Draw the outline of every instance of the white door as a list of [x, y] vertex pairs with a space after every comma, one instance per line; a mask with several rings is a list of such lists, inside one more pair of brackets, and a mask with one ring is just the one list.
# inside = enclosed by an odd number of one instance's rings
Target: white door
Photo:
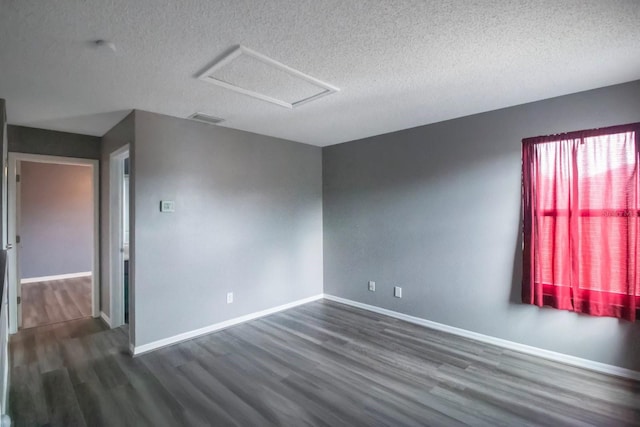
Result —
[[[111, 299], [110, 303], [111, 313], [110, 320], [112, 329], [125, 324], [124, 289], [124, 269], [125, 253], [128, 260], [129, 258], [128, 233], [125, 237], [125, 220], [128, 224], [128, 215], [125, 219], [125, 182], [124, 165], [125, 159], [129, 157], [129, 144], [110, 154], [110, 160], [109, 217], [110, 224], [109, 241], [109, 251], [110, 267], [109, 271], [110, 295]], [[129, 189], [127, 184], [127, 202]], [[127, 204], [126, 211], [130, 210]]]
[[[3, 128], [1, 133], [2, 135], [2, 163], [3, 167], [2, 172], [3, 175], [1, 192], [2, 214], [1, 212], [2, 230], [2, 238], [1, 247], [7, 249], [8, 249], [8, 194], [7, 188], [8, 176], [8, 147], [6, 123], [6, 117], [0, 117], [0, 119]], [[4, 109], [1, 109], [0, 114], [5, 115]]]
[[19, 176], [21, 162], [16, 160], [9, 159], [8, 169], [8, 193], [15, 194], [15, 198], [7, 198], [7, 208], [3, 210], [3, 215], [7, 214], [7, 247], [11, 248], [7, 253], [7, 258], [8, 262], [7, 267], [8, 271], [9, 293], [8, 297], [10, 298], [9, 309], [9, 319], [10, 333], [15, 333], [22, 325], [21, 285], [19, 271], [19, 238], [18, 234], [19, 226], [20, 186]]
[[22, 291], [20, 271], [20, 249], [21, 243], [19, 235], [20, 225], [21, 192], [21, 184], [20, 180], [21, 166], [22, 162], [18, 161], [16, 163], [16, 173], [15, 177], [16, 185], [16, 191], [15, 196], [16, 204], [15, 227], [16, 238], [11, 251], [15, 259], [15, 269], [14, 274], [17, 286], [16, 292], [17, 300], [17, 324], [18, 328], [22, 328]]

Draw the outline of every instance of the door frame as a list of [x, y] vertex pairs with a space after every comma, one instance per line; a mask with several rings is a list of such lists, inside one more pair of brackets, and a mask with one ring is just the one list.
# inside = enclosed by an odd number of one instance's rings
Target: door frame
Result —
[[92, 317], [99, 317], [100, 273], [100, 254], [99, 249], [100, 245], [99, 224], [99, 160], [12, 152], [8, 152], [8, 243], [13, 246], [14, 250], [8, 251], [8, 278], [9, 334], [17, 334], [21, 320], [18, 315], [18, 300], [19, 279], [17, 270], [18, 266], [18, 248], [16, 242], [18, 214], [17, 207], [18, 197], [16, 176], [19, 162], [24, 161], [81, 166], [88, 166], [92, 168], [93, 206], [93, 243], [91, 299], [92, 307]]
[[[127, 144], [110, 153], [109, 161], [109, 249], [109, 275], [110, 315], [109, 322], [111, 329], [124, 325], [124, 254], [123, 249], [124, 245], [123, 238], [124, 221], [123, 212], [124, 160], [130, 157], [130, 145]], [[129, 280], [129, 302], [131, 302], [131, 274]], [[131, 271], [132, 256], [129, 250], [129, 268]], [[131, 249], [131, 235], [128, 240]], [[129, 309], [130, 319], [131, 324], [131, 309]], [[131, 200], [129, 200], [129, 208], [131, 205]], [[129, 196], [132, 193], [129, 188]], [[131, 216], [129, 220], [131, 225]]]

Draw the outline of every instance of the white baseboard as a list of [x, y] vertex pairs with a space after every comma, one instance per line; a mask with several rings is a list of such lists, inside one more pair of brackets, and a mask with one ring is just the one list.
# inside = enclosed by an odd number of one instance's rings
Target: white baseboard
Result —
[[132, 355], [136, 356], [160, 348], [168, 346], [190, 339], [226, 328], [288, 309], [314, 301], [319, 300], [323, 298], [323, 294], [319, 294], [311, 297], [306, 298], [282, 305], [242, 316], [208, 326], [169, 337], [139, 346], [135, 346], [131, 349]]
[[21, 284], [33, 283], [38, 282], [46, 281], [61, 280], [75, 278], [84, 277], [88, 277], [92, 276], [92, 272], [91, 271], [85, 272], [72, 273], [56, 275], [36, 277], [26, 278], [22, 278], [20, 281]]
[[100, 318], [106, 323], [109, 328], [111, 328], [111, 321], [110, 317], [105, 314], [105, 313], [101, 311], [100, 314]]
[[325, 294], [324, 298], [328, 300], [359, 308], [430, 328], [486, 343], [550, 360], [563, 363], [597, 372], [636, 380], [640, 380], [640, 372], [613, 365], [607, 364], [543, 349], [470, 331], [393, 311], [386, 309], [338, 297], [331, 295]]

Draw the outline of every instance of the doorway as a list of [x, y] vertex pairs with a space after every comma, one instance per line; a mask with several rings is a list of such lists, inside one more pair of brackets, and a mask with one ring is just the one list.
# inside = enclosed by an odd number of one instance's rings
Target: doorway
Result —
[[129, 323], [129, 309], [131, 305], [130, 278], [130, 259], [129, 218], [130, 207], [129, 198], [129, 178], [131, 170], [131, 163], [129, 159], [129, 145], [126, 145], [111, 153], [109, 161], [109, 259], [110, 266], [109, 271], [110, 317], [107, 322], [113, 328]]
[[90, 316], [98, 317], [98, 262], [98, 160], [68, 158], [18, 153], [9, 153], [9, 224], [8, 237], [16, 249], [9, 252], [9, 324], [11, 333], [15, 333], [21, 328], [33, 327]]

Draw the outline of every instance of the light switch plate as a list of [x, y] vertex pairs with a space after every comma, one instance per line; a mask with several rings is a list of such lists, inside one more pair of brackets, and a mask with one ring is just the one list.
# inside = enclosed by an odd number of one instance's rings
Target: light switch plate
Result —
[[166, 200], [162, 200], [160, 203], [160, 211], [166, 213], [176, 212], [175, 211], [175, 201]]

